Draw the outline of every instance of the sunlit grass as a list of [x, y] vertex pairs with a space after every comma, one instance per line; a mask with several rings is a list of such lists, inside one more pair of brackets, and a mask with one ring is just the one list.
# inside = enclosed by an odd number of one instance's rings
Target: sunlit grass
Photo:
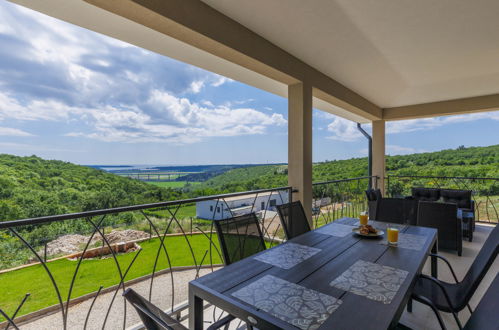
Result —
[[[12, 314], [23, 297], [27, 292], [31, 295], [21, 310], [20, 315], [26, 314], [58, 303], [56, 292], [47, 274], [42, 265], [37, 265], [6, 273], [0, 275], [0, 309], [4, 310], [8, 315]], [[98, 290], [99, 286], [109, 287], [118, 284], [120, 280], [118, 269], [113, 257], [83, 260], [77, 276], [71, 297], [75, 298]], [[142, 250], [126, 276], [125, 281], [151, 274], [158, 250], [160, 250], [156, 271], [168, 268], [168, 262], [165, 253], [160, 247], [160, 241], [157, 237], [140, 243]], [[184, 235], [165, 238], [165, 244], [172, 266], [190, 266], [195, 264], [194, 260]], [[73, 274], [76, 268], [77, 262], [66, 259], [46, 263], [60, 289], [62, 298], [66, 301]], [[186, 235], [192, 247], [198, 265], [209, 248], [209, 241], [204, 235]], [[123, 273], [138, 252], [118, 254], [117, 259]], [[222, 262], [216, 250], [212, 247], [212, 264], [218, 264]], [[210, 264], [209, 252], [202, 264]], [[218, 249], [218, 238], [213, 235], [213, 240]]]

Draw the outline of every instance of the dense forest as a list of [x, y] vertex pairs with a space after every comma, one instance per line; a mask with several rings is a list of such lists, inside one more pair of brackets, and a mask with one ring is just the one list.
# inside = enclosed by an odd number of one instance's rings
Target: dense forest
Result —
[[[393, 156], [386, 156], [387, 175], [453, 176], [468, 177], [492, 177], [499, 178], [499, 145], [485, 147], [477, 147], [452, 149], [435, 152]], [[283, 186], [287, 185], [287, 167], [282, 165], [271, 165], [248, 168], [235, 169], [215, 177], [196, 187], [196, 189], [209, 189], [226, 192], [237, 191]], [[315, 182], [366, 176], [368, 163], [366, 158], [353, 158], [346, 160], [339, 160], [316, 163], [313, 166], [313, 181]]]
[[11, 220], [75, 212], [154, 202], [178, 198], [182, 192], [159, 188], [137, 180], [132, 180], [98, 170], [65, 162], [52, 160], [44, 160], [36, 156], [26, 157], [20, 157], [4, 154], [0, 156], [0, 221]]
[[[189, 185], [182, 189], [169, 189], [156, 187], [147, 183], [122, 177], [99, 170], [60, 161], [42, 159], [36, 156], [20, 157], [3, 154], [0, 158], [0, 221], [10, 220], [131, 205], [222, 193], [283, 186], [287, 186], [287, 165], [265, 165], [236, 168], [210, 178], [198, 185]], [[436, 152], [386, 157], [387, 173], [391, 175], [418, 175], [484, 177], [499, 177], [499, 145], [485, 147], [461, 148]], [[315, 163], [313, 167], [313, 182], [365, 176], [367, 173], [367, 158], [353, 158], [346, 160], [339, 160]]]

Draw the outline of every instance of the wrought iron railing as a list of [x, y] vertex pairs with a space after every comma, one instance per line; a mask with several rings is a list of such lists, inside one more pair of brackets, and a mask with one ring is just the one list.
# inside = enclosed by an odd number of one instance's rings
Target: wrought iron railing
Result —
[[386, 191], [389, 196], [395, 197], [399, 197], [411, 195], [411, 187], [442, 188], [472, 190], [472, 199], [475, 201], [475, 220], [481, 222], [494, 223], [498, 223], [499, 217], [499, 178], [454, 177], [438, 176], [412, 176], [390, 175], [386, 177]]
[[119, 293], [131, 286], [158, 306], [181, 319], [186, 317], [187, 282], [222, 265], [222, 260], [212, 220], [255, 211], [259, 218], [267, 244], [271, 245], [279, 242], [283, 237], [283, 232], [274, 206], [291, 201], [292, 191], [290, 187], [276, 188], [117, 208], [12, 221], [0, 222], [0, 329], [17, 328], [19, 324], [26, 324], [33, 328], [52, 328], [56, 329], [81, 328], [124, 329], [140, 321]]
[[312, 210], [314, 227], [316, 228], [335, 220], [344, 217], [358, 217], [360, 213], [367, 210], [367, 201], [365, 192], [371, 182], [373, 188], [376, 188], [378, 183], [378, 176], [366, 176], [361, 177], [328, 181], [313, 183], [313, 201]]

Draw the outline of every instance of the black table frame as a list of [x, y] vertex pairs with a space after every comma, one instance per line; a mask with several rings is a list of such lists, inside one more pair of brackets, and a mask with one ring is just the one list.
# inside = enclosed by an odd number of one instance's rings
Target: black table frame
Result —
[[[354, 326], [385, 329], [396, 325], [405, 307], [410, 300], [410, 296], [417, 277], [421, 272], [428, 255], [437, 252], [437, 231], [432, 228], [408, 226], [402, 231], [427, 236], [426, 244], [421, 251], [389, 247], [370, 239], [366, 239], [353, 235], [342, 237], [336, 237], [312, 231], [290, 240], [295, 243], [321, 248], [323, 251], [289, 270], [284, 270], [256, 260], [252, 257], [247, 258], [202, 277], [189, 283], [189, 329], [203, 329], [204, 325], [203, 317], [205, 300], [213, 305], [242, 320], [260, 329], [296, 329], [294, 326], [252, 306], [238, 300], [229, 294], [264, 275], [270, 274], [344, 300], [343, 305], [324, 322], [320, 329], [334, 328], [345, 329]], [[346, 269], [345, 265], [357, 259], [365, 259], [369, 256], [374, 263], [381, 259], [383, 264], [404, 269], [411, 268], [408, 277], [391, 303], [386, 305], [348, 292], [341, 293], [339, 289], [329, 287], [329, 283]], [[437, 277], [437, 258], [431, 257], [431, 275]], [[355, 306], [355, 315], [350, 312], [349, 306]], [[327, 324], [331, 318], [333, 323]]]

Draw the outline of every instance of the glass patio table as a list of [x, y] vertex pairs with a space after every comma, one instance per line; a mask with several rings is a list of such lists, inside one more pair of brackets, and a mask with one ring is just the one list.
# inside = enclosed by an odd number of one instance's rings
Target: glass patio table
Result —
[[[429, 254], [437, 249], [437, 229], [406, 225], [400, 232], [413, 239], [417, 235], [424, 238], [416, 248], [396, 247], [380, 244], [385, 237], [374, 239], [351, 234], [347, 235], [334, 235], [334, 228], [311, 231], [273, 248], [259, 253], [197, 279], [189, 283], [189, 329], [203, 329], [204, 300], [259, 329], [385, 329], [396, 325], [410, 297], [412, 288], [426, 261]], [[301, 261], [291, 267], [281, 267], [282, 260], [276, 258], [275, 264], [270, 257], [281, 254], [273, 249], [281, 249], [283, 256], [298, 255]], [[331, 226], [352, 224], [352, 219], [345, 218], [326, 225]], [[387, 223], [373, 222], [375, 227], [386, 228]], [[432, 259], [432, 275], [436, 275], [436, 260]], [[345, 227], [338, 227], [342, 233]]]

